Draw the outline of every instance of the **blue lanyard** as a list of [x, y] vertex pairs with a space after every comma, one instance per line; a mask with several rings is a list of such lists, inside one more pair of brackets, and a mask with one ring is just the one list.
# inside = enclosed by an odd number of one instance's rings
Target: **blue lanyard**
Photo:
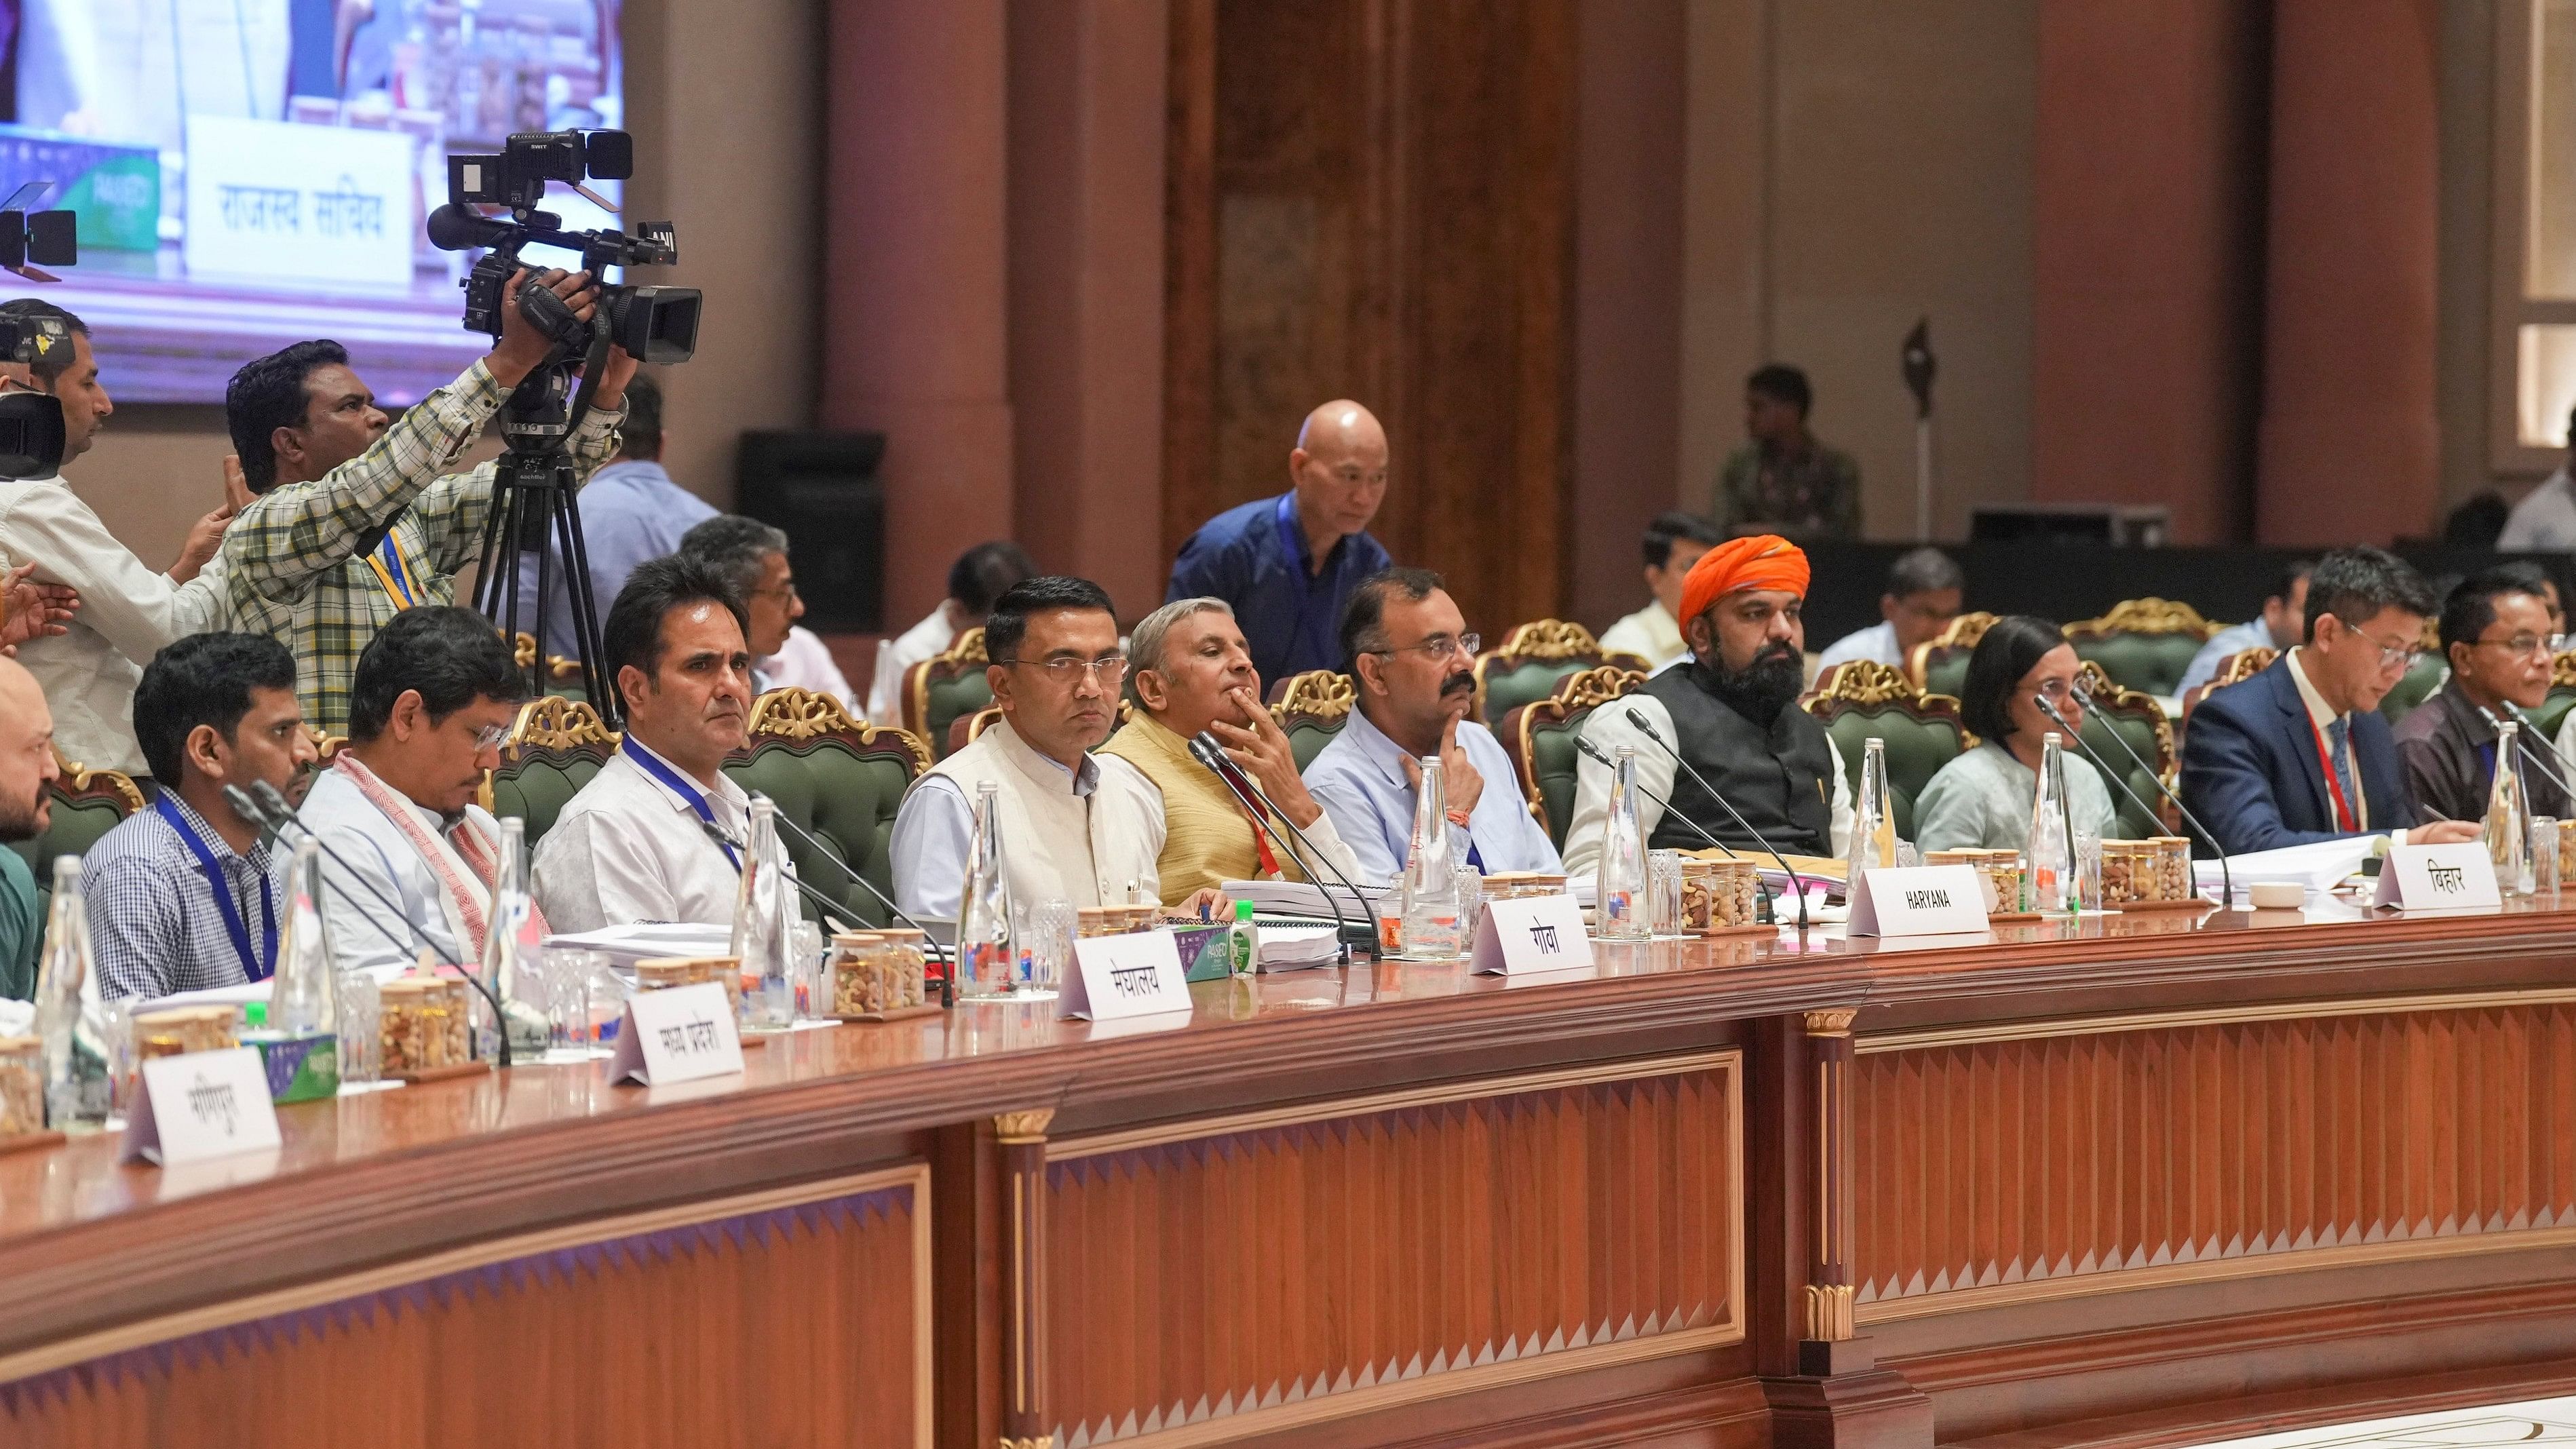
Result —
[[271, 975], [277, 948], [277, 928], [270, 881], [264, 874], [260, 882], [265, 959], [254, 951], [250, 935], [230, 885], [211, 850], [178, 809], [166, 789], [155, 795], [154, 808], [178, 835], [198, 863], [206, 879], [228, 935], [250, 981], [264, 981]]
[[[705, 794], [647, 749], [637, 744], [630, 733], [620, 746], [624, 753], [649, 775], [679, 795], [703, 821], [710, 825], [718, 825]], [[741, 867], [740, 857], [731, 842], [719, 841], [729, 861], [738, 872]]]

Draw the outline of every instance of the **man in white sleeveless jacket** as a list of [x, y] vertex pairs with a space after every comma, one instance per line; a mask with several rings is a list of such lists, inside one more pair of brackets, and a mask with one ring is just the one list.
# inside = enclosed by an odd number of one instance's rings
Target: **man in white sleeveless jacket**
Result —
[[1029, 908], [1053, 899], [1085, 906], [1126, 904], [1131, 884], [1148, 900], [1161, 901], [1156, 859], [1160, 838], [1160, 793], [1125, 759], [1088, 753], [1113, 731], [1125, 666], [1110, 597], [1091, 581], [1044, 575], [1013, 586], [1001, 596], [985, 626], [989, 681], [1004, 718], [916, 782], [900, 809], [891, 843], [897, 901], [913, 916], [955, 918], [981, 787], [992, 783], [1012, 900]]

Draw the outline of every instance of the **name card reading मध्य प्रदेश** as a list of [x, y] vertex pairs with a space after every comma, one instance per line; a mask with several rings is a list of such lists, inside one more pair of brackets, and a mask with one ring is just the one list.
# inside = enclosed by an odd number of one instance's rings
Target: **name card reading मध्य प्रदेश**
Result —
[[1509, 975], [1590, 968], [1595, 963], [1590, 941], [1584, 926], [1580, 905], [1570, 893], [1486, 902], [1480, 916], [1471, 953], [1472, 973]]
[[140, 1064], [141, 1084], [119, 1152], [119, 1162], [146, 1160], [168, 1167], [280, 1147], [281, 1138], [265, 1067], [258, 1049], [247, 1046], [149, 1059]]
[[2499, 884], [2486, 846], [2480, 840], [2429, 845], [2394, 844], [2383, 862], [2375, 905], [2409, 910], [2490, 907], [2500, 905]]
[[742, 1048], [730, 997], [721, 983], [705, 982], [636, 993], [630, 998], [607, 1079], [614, 1084], [631, 1078], [653, 1087], [743, 1072]]
[[1982, 933], [1988, 929], [1984, 887], [1976, 868], [1965, 865], [1885, 867], [1862, 870], [1852, 891], [1847, 935], [1890, 937], [1942, 934]]

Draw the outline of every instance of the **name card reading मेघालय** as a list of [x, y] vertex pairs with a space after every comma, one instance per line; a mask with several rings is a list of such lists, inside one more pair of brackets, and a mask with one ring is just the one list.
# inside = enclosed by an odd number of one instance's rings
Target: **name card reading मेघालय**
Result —
[[618, 1029], [618, 1045], [607, 1076], [611, 1084], [633, 1079], [651, 1087], [743, 1072], [744, 1068], [740, 1038], [730, 998], [720, 982], [704, 982], [634, 994]]
[[1075, 940], [1076, 968], [1067, 974], [1059, 992], [1059, 1018], [1105, 1021], [1191, 1010], [1192, 1002], [1174, 938], [1170, 931], [1154, 930]]
[[1966, 865], [1866, 868], [1852, 892], [1847, 935], [1888, 937], [1980, 933], [1988, 929], [1984, 887], [1976, 868]]
[[2408, 910], [2499, 906], [2501, 892], [2484, 842], [2469, 841], [2430, 845], [2394, 844], [2383, 862], [2375, 905]]
[[166, 1167], [279, 1148], [281, 1138], [264, 1063], [255, 1046], [150, 1059], [140, 1064], [142, 1091], [138, 1094], [119, 1153], [119, 1162], [146, 1160]]
[[1595, 964], [1591, 943], [1583, 923], [1580, 904], [1568, 893], [1486, 902], [1477, 925], [1471, 956], [1471, 973], [1508, 975], [1587, 969]]

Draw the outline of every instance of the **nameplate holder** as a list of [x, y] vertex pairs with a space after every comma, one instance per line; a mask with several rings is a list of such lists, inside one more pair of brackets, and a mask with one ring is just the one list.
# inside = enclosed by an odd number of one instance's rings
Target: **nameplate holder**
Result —
[[1861, 872], [1857, 888], [1852, 893], [1847, 935], [1889, 937], [1982, 933], [1988, 930], [1985, 888], [1975, 867], [1964, 865], [1871, 868]]
[[1076, 965], [1060, 986], [1059, 1018], [1108, 1021], [1192, 1010], [1192, 1002], [1172, 932], [1155, 930], [1075, 940]]
[[2393, 844], [2382, 867], [2375, 905], [2406, 910], [2493, 907], [2500, 905], [2500, 893], [2491, 859], [2482, 840], [2428, 845]]
[[701, 983], [634, 993], [620, 1022], [608, 1079], [612, 1084], [631, 1079], [652, 1087], [744, 1072], [742, 1046], [730, 998], [720, 982]]
[[1592, 945], [1583, 923], [1580, 905], [1570, 893], [1487, 902], [1481, 912], [1471, 953], [1471, 973], [1511, 975], [1586, 969], [1594, 965]]
[[253, 1046], [149, 1059], [140, 1064], [141, 1084], [119, 1152], [120, 1163], [141, 1160], [170, 1167], [280, 1148], [281, 1138], [262, 1055]]

